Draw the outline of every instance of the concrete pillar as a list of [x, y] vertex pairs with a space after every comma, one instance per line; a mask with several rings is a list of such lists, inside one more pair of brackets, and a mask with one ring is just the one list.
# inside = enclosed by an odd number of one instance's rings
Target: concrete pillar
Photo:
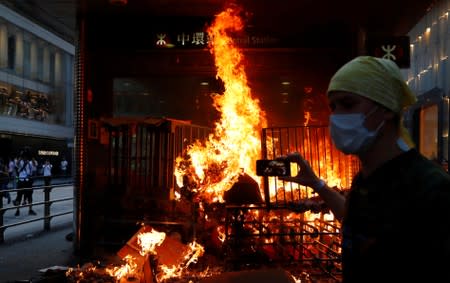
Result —
[[42, 78], [44, 83], [49, 83], [50, 81], [50, 50], [48, 46], [44, 46], [43, 51], [43, 78]]
[[61, 86], [63, 82], [62, 77], [62, 56], [60, 51], [56, 51], [55, 54], [54, 65], [55, 63], [54, 70], [54, 78], [55, 86]]
[[31, 78], [32, 80], [36, 80], [38, 77], [37, 51], [37, 42], [34, 40], [31, 41], [30, 50], [30, 70]]
[[7, 28], [6, 24], [0, 24], [0, 68], [7, 68], [8, 62], [8, 41]]
[[23, 74], [23, 66], [24, 50], [23, 33], [20, 31], [16, 33], [15, 42], [15, 56], [14, 67], [15, 73], [19, 75]]

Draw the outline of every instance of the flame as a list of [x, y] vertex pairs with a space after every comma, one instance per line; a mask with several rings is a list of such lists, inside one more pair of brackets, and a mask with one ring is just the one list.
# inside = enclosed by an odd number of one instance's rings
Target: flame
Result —
[[220, 119], [216, 122], [214, 131], [203, 144], [199, 140], [187, 148], [187, 155], [190, 161], [187, 165], [181, 157], [177, 157], [175, 173], [179, 187], [183, 186], [183, 176], [189, 175], [197, 185], [196, 192], [205, 195], [215, 201], [223, 202], [222, 194], [231, 187], [240, 175], [244, 172], [255, 178], [255, 160], [261, 156], [260, 130], [266, 126], [266, 116], [259, 106], [259, 100], [252, 97], [251, 90], [248, 85], [244, 64], [244, 57], [240, 50], [234, 43], [230, 34], [241, 31], [243, 27], [243, 22], [239, 15], [240, 9], [235, 6], [230, 6], [216, 16], [214, 21], [207, 31], [211, 39], [210, 44], [210, 52], [214, 55], [217, 72], [217, 77], [223, 81], [225, 88], [224, 94], [213, 96], [213, 105], [220, 113]]
[[[158, 260], [157, 247], [162, 245], [167, 235], [152, 228], [151, 231], [137, 234], [137, 242], [140, 247], [139, 254], [143, 257], [137, 258], [129, 254], [123, 257], [124, 264], [117, 266], [111, 266], [107, 267], [103, 270], [99, 270], [94, 266], [89, 265], [81, 269], [76, 270], [71, 268], [66, 272], [66, 276], [74, 278], [75, 282], [88, 282], [83, 280], [90, 276], [87, 274], [96, 274], [101, 275], [102, 273], [115, 280], [122, 282], [123, 279], [142, 279], [144, 262], [147, 262], [151, 256], [156, 260], [151, 262], [157, 263]], [[155, 267], [157, 282], [163, 282], [171, 278], [181, 278], [185, 273], [190, 265], [198, 262], [199, 258], [203, 256], [205, 252], [204, 247], [195, 241], [187, 244], [187, 249], [185, 249], [181, 255], [182, 260], [176, 265], [168, 265], [160, 264]], [[206, 277], [207, 271], [204, 272]]]
[[138, 270], [138, 265], [135, 258], [129, 255], [128, 255], [123, 259], [126, 263], [121, 266], [118, 267], [106, 268], [106, 272], [111, 276], [117, 279], [119, 279], [123, 278], [137, 275], [139, 271]]
[[194, 241], [188, 245], [188, 249], [183, 256], [184, 261], [177, 266], [173, 265], [171, 266], [165, 265], [161, 265], [158, 267], [159, 271], [157, 275], [156, 275], [158, 282], [162, 282], [166, 280], [171, 278], [178, 277], [178, 278], [182, 276], [184, 271], [188, 268], [191, 263], [197, 263], [198, 259], [203, 255], [205, 251], [203, 246]]
[[[165, 232], [159, 232], [153, 229], [150, 230], [152, 231], [140, 233], [137, 237], [137, 242], [140, 247], [139, 253], [145, 258], [150, 254], [155, 254], [155, 248], [162, 244], [166, 236]], [[119, 280], [122, 278], [133, 277], [139, 277], [141, 270], [138, 269], [139, 265], [136, 258], [130, 255], [126, 255], [123, 259], [125, 261], [124, 265], [108, 268], [105, 270], [109, 275]]]
[[141, 247], [140, 254], [144, 256], [150, 253], [155, 253], [155, 247], [161, 245], [167, 235], [163, 232], [159, 232], [153, 229], [151, 230], [153, 231], [139, 234], [138, 237], [138, 243]]
[[225, 227], [223, 226], [216, 226], [218, 227], [216, 229], [218, 233], [218, 237], [219, 241], [223, 243], [226, 239]]

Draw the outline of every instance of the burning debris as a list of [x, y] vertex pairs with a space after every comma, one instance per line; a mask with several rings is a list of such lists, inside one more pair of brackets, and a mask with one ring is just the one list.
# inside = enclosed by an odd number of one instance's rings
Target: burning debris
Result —
[[[94, 265], [90, 263], [80, 268], [72, 268], [67, 271], [66, 275], [70, 282], [137, 282], [142, 283], [165, 282], [173, 278], [177, 278], [184, 277], [187, 270], [193, 265], [197, 263], [199, 259], [204, 253], [204, 248], [199, 244], [194, 241], [186, 245], [181, 243], [179, 240], [167, 237], [165, 233], [157, 231], [150, 226], [144, 225], [117, 253], [122, 264], [111, 264], [103, 267]], [[197, 275], [206, 274], [210, 274], [210, 271], [196, 273]]]
[[185, 245], [178, 240], [166, 237], [165, 233], [156, 231], [151, 226], [144, 226], [117, 252], [120, 262], [105, 265], [89, 263], [77, 268], [70, 268], [65, 272], [67, 283], [132, 283], [154, 283], [158, 282], [175, 283], [187, 282], [194, 283], [225, 282], [260, 282], [310, 282], [308, 273], [302, 272], [296, 276], [304, 281], [298, 279], [286, 269], [275, 268], [269, 266], [256, 270], [245, 270], [246, 267], [242, 266], [243, 271], [228, 271], [224, 269], [223, 263], [215, 257], [208, 255], [201, 259], [205, 251], [202, 246], [195, 242]]

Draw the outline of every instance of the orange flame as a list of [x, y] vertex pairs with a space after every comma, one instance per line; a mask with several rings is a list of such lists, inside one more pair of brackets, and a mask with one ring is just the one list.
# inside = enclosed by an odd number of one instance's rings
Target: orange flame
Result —
[[138, 274], [139, 272], [137, 263], [135, 258], [129, 255], [128, 255], [123, 259], [126, 263], [118, 267], [106, 268], [106, 273], [115, 278], [120, 280], [121, 278], [125, 278], [130, 276], [134, 276]]
[[188, 245], [188, 249], [183, 255], [183, 262], [176, 266], [176, 265], [169, 266], [167, 265], [160, 265], [158, 268], [159, 272], [156, 276], [158, 280], [158, 282], [162, 282], [171, 278], [180, 277], [182, 276], [184, 271], [188, 268], [190, 264], [197, 263], [198, 259], [203, 255], [205, 251], [203, 246], [194, 241]]
[[266, 126], [266, 115], [260, 108], [258, 99], [253, 98], [248, 84], [243, 61], [243, 55], [232, 39], [230, 33], [242, 31], [243, 23], [239, 15], [240, 9], [232, 5], [216, 16], [215, 20], [208, 29], [208, 33], [211, 39], [210, 44], [210, 52], [214, 55], [217, 75], [224, 83], [225, 91], [222, 95], [213, 95], [214, 107], [221, 113], [219, 121], [215, 123], [215, 129], [204, 144], [198, 141], [188, 147], [187, 154], [191, 163], [187, 166], [183, 165], [181, 157], [177, 158], [177, 167], [175, 171], [178, 185], [183, 187], [183, 176], [189, 175], [198, 186], [195, 191], [210, 198], [214, 201], [223, 201], [222, 194], [232, 186], [243, 171], [252, 177], [256, 177], [255, 170], [255, 160], [261, 156], [260, 130]]
[[138, 243], [141, 247], [140, 254], [144, 256], [150, 253], [155, 253], [155, 248], [160, 245], [164, 240], [166, 236], [167, 235], [163, 232], [159, 232], [153, 229], [151, 232], [142, 233], [138, 235]]

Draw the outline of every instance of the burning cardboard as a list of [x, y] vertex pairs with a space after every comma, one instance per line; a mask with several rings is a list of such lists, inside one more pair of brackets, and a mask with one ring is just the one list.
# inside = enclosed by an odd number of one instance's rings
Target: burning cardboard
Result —
[[117, 253], [122, 260], [127, 261], [132, 257], [134, 260], [136, 274], [141, 274], [140, 283], [153, 283], [157, 277], [160, 281], [172, 277], [176, 277], [180, 275], [184, 269], [188, 267], [190, 263], [195, 262], [199, 256], [203, 255], [203, 248], [194, 242], [189, 245], [185, 245], [178, 240], [170, 237], [166, 237], [165, 233], [157, 231], [150, 226], [144, 224]]

